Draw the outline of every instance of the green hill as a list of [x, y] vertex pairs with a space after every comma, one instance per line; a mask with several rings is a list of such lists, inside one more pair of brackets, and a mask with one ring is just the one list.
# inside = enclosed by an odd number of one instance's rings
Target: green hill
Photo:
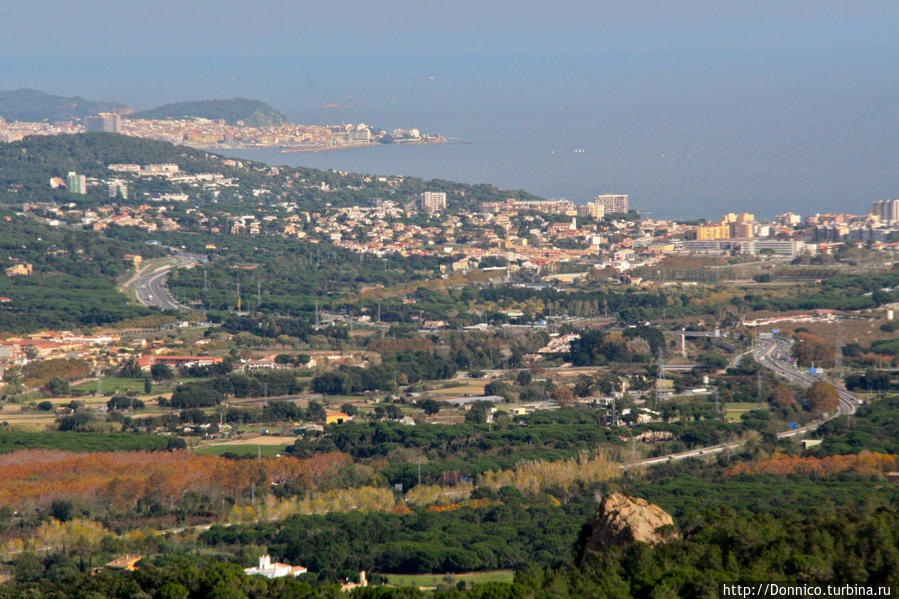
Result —
[[228, 124], [236, 125], [240, 122], [247, 126], [260, 127], [290, 124], [289, 120], [281, 113], [270, 105], [258, 100], [242, 98], [196, 101], [181, 102], [169, 104], [156, 108], [131, 114], [129, 118], [146, 119], [169, 119], [197, 117], [212, 119], [224, 119]]
[[0, 116], [11, 121], [54, 121], [81, 118], [103, 112], [126, 113], [132, 111], [129, 107], [123, 104], [112, 102], [90, 101], [80, 97], [66, 97], [53, 95], [31, 89], [18, 89], [0, 92]]
[[64, 177], [68, 171], [76, 171], [91, 177], [105, 177], [109, 175], [107, 164], [116, 162], [146, 163], [174, 163], [187, 172], [223, 172], [224, 168], [219, 158], [206, 152], [164, 142], [108, 133], [86, 133], [73, 135], [43, 136], [29, 136], [18, 142], [0, 144], [0, 202], [19, 203], [23, 201], [57, 201], [68, 197], [65, 193], [50, 189], [48, 178], [52, 176]]

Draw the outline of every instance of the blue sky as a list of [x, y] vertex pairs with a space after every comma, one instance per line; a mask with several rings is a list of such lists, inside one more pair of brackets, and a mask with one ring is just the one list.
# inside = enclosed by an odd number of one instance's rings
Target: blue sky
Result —
[[895, 1], [837, 1], [831, 0], [759, 2], [703, 1], [600, 2], [576, 1], [533, 2], [514, 0], [441, 2], [424, 0], [328, 1], [217, 0], [145, 1], [4, 0], [0, 5], [0, 56], [285, 56], [538, 54], [569, 52], [708, 50], [881, 46], [896, 47], [899, 28], [899, 10]]

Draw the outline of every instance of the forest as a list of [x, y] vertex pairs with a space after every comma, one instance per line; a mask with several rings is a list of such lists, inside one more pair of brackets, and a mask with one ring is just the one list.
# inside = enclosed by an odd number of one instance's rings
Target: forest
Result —
[[[136, 591], [162, 597], [197, 597], [220, 596], [235, 597], [337, 597], [333, 582], [354, 578], [359, 568], [369, 568], [371, 579], [380, 580], [378, 572], [451, 572], [521, 563], [513, 584], [457, 585], [427, 595], [414, 589], [383, 587], [355, 590], [349, 597], [454, 597], [540, 597], [718, 597], [718, 582], [767, 579], [813, 583], [842, 582], [895, 585], [899, 579], [899, 513], [894, 506], [896, 490], [874, 488], [866, 477], [847, 479], [844, 486], [803, 476], [786, 480], [768, 475], [744, 475], [719, 483], [709, 483], [707, 477], [678, 479], [669, 472], [654, 480], [626, 484], [631, 491], [661, 484], [662, 491], [648, 498], [673, 513], [683, 539], [656, 546], [637, 543], [598, 554], [583, 552], [584, 527], [594, 508], [592, 489], [558, 507], [507, 488], [480, 497], [490, 505], [442, 511], [416, 509], [406, 514], [334, 514], [322, 516], [296, 516], [278, 524], [254, 524], [212, 528], [198, 537], [205, 557], [160, 556], [144, 559], [135, 573], [87, 574], [84, 554], [57, 555], [57, 563], [26, 553], [15, 560], [15, 582], [0, 587], [0, 597], [18, 597], [26, 591], [39, 598], [94, 592], [110, 597], [133, 597]], [[307, 566], [312, 574], [296, 580], [247, 578], [232, 561], [248, 547], [265, 548], [280, 559]], [[767, 512], [757, 510], [774, 490], [790, 493]], [[109, 539], [105, 544], [110, 550], [122, 546]], [[686, 466], [708, 470], [712, 466]]]
[[8, 261], [32, 264], [34, 272], [26, 276], [0, 277], [0, 294], [11, 301], [0, 303], [0, 330], [20, 333], [48, 327], [66, 329], [101, 325], [152, 314], [148, 309], [128, 303], [127, 297], [116, 289], [115, 279], [126, 271], [128, 264], [124, 259], [125, 254], [142, 254], [148, 257], [162, 255], [162, 250], [137, 242], [115, 240], [89, 232], [49, 226], [1, 209], [0, 218], [4, 218], [3, 234], [0, 238], [0, 250]]

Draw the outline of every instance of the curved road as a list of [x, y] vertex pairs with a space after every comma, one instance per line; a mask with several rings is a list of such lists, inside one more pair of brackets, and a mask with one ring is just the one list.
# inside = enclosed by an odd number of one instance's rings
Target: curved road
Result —
[[[752, 350], [753, 357], [759, 364], [791, 382], [807, 388], [816, 382], [825, 381], [822, 377], [796, 368], [789, 359], [790, 342], [780, 338], [760, 339], [757, 349]], [[694, 449], [684, 452], [647, 459], [623, 466], [624, 470], [639, 466], [651, 466], [682, 459], [712, 455], [738, 448], [745, 444], [746, 440], [739, 440], [718, 445]], [[840, 401], [837, 411], [823, 419], [805, 426], [780, 432], [776, 435], [780, 439], [800, 436], [817, 429], [822, 423], [841, 415], [852, 415], [860, 404], [858, 399], [843, 389], [837, 387]]]
[[[823, 377], [796, 368], [789, 359], [790, 342], [784, 339], [776, 338], [760, 339], [758, 346], [753, 352], [753, 356], [758, 363], [790, 381], [807, 388], [816, 382], [825, 381]], [[836, 414], [829, 416], [832, 418], [838, 415], [850, 415], [855, 412], [859, 404], [859, 400], [843, 389], [837, 388], [839, 393], [839, 405]]]
[[137, 300], [144, 306], [155, 307], [164, 310], [186, 311], [190, 309], [179, 303], [175, 299], [164, 285], [169, 274], [173, 269], [187, 267], [199, 262], [205, 257], [191, 254], [180, 253], [175, 256], [177, 263], [163, 266], [158, 268], [139, 272], [127, 282], [124, 286], [134, 288]]

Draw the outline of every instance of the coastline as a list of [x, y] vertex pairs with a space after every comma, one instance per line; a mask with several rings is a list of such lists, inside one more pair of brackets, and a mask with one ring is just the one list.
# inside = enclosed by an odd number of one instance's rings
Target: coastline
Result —
[[[300, 153], [321, 152], [346, 149], [369, 147], [373, 146], [408, 145], [426, 145], [443, 144], [448, 143], [447, 139], [441, 136], [437, 136], [437, 138], [433, 139], [417, 141], [407, 141], [393, 142], [389, 144], [384, 144], [377, 142], [354, 143], [350, 144], [326, 145], [296, 146], [292, 147], [281, 147], [279, 151], [283, 154], [290, 153]], [[269, 148], [276, 146], [266, 146]]]

